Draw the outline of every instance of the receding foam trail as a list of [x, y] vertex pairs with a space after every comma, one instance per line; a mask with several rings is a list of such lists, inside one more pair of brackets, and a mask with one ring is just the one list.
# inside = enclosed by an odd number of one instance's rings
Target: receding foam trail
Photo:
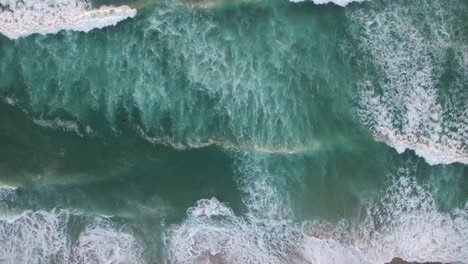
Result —
[[[347, 5], [352, 2], [361, 2], [365, 0], [311, 0], [313, 3], [318, 4], [326, 4], [331, 3], [335, 4], [339, 6], [343, 6], [343, 7]], [[307, 1], [309, 0], [289, 0], [290, 2], [294, 2], [294, 3]]]
[[194, 207], [188, 209], [186, 221], [172, 227], [168, 234], [168, 254], [170, 263], [218, 263], [229, 264], [233, 263], [270, 264], [282, 263], [373, 264], [389, 262], [395, 257], [401, 257], [405, 260], [423, 262], [439, 261], [443, 263], [465, 261], [468, 257], [468, 202], [463, 209], [456, 209], [448, 213], [438, 212], [434, 199], [428, 190], [418, 184], [411, 170], [402, 169], [386, 192], [374, 202], [369, 204], [366, 219], [360, 224], [352, 226], [343, 221], [337, 224], [318, 222], [294, 222], [286, 200], [280, 198], [279, 187], [272, 182], [272, 175], [268, 174], [267, 158], [254, 158], [241, 156], [240, 167], [240, 188], [246, 195], [244, 202], [248, 212], [241, 216], [236, 215], [227, 205], [214, 198], [199, 200]]
[[[369, 56], [362, 56], [363, 64], [368, 66], [370, 60], [377, 71], [363, 78], [359, 86], [359, 105], [358, 116], [361, 121], [370, 131], [377, 140], [386, 142], [400, 152], [409, 149], [415, 150], [416, 154], [423, 157], [429, 164], [447, 164], [457, 162], [468, 164], [468, 108], [466, 102], [468, 95], [466, 87], [468, 75], [466, 64], [466, 42], [458, 31], [459, 18], [454, 13], [464, 5], [453, 5], [446, 1], [397, 1], [371, 2], [368, 10], [356, 9], [348, 12], [352, 22], [352, 32], [359, 42], [359, 48]], [[455, 79], [450, 82], [445, 81], [448, 73]], [[448, 63], [455, 66], [448, 67]]]
[[94, 10], [86, 0], [26, 0], [22, 1], [12, 0], [0, 0], [0, 33], [11, 39], [14, 39], [36, 33], [43, 34], [56, 33], [62, 30], [70, 30], [87, 32], [93, 29], [115, 25], [119, 22], [125, 19], [134, 17], [137, 11], [127, 6], [120, 6], [116, 7], [110, 6], [103, 6]]
[[[64, 210], [55, 210], [53, 211], [29, 211], [8, 220], [0, 220], [0, 263], [96, 263], [125, 263], [140, 264], [145, 262], [142, 258], [142, 249], [139, 243], [130, 233], [124, 232], [114, 226], [110, 220], [104, 217], [97, 216], [76, 221], [78, 216]], [[70, 222], [77, 223], [85, 223], [81, 229], [75, 226], [73, 231], [69, 231]], [[72, 238], [78, 234], [78, 239]]]
[[60, 118], [56, 118], [52, 120], [38, 119], [33, 119], [34, 124], [43, 127], [58, 130], [68, 131], [72, 131], [81, 136], [82, 136], [79, 125], [78, 126], [77, 122], [59, 119]]

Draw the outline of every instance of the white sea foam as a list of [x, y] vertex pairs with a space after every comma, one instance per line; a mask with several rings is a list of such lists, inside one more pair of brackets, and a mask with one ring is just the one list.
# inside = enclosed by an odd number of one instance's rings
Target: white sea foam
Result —
[[9, 97], [5, 97], [4, 99], [5, 103], [9, 104], [9, 105], [13, 106], [17, 104], [17, 100], [13, 98]]
[[49, 263], [55, 260], [63, 261], [62, 263], [68, 262], [69, 258], [68, 252], [69, 242], [65, 234], [65, 224], [68, 215], [58, 211], [49, 213], [43, 212], [27, 212], [11, 220], [0, 220], [0, 243], [3, 247], [0, 247], [0, 263]]
[[341, 244], [333, 240], [319, 239], [305, 235], [300, 228], [287, 221], [274, 221], [265, 218], [263, 222], [252, 222], [250, 219], [236, 216], [231, 209], [214, 198], [207, 200], [201, 200], [192, 208], [188, 209], [188, 218], [184, 223], [173, 228], [170, 234], [169, 243], [169, 253], [171, 263], [263, 263], [322, 263], [333, 264], [348, 263], [363, 264], [368, 262], [352, 247]]
[[77, 241], [72, 241], [68, 228], [70, 219], [75, 216], [65, 210], [54, 210], [50, 212], [44, 211], [29, 211], [8, 220], [0, 220], [0, 263], [12, 264], [33, 263], [145, 263], [141, 258], [142, 250], [135, 238], [129, 233], [118, 229], [106, 218], [97, 216], [91, 219], [80, 232]]
[[[253, 222], [247, 217], [236, 216], [227, 206], [214, 199], [198, 201], [196, 205], [188, 210], [187, 220], [180, 225], [173, 227], [169, 237], [169, 254], [171, 263], [325, 263], [329, 264], [350, 263], [385, 263], [396, 257], [401, 257], [406, 260], [424, 262], [434, 261], [447, 262], [460, 262], [468, 259], [468, 204], [464, 209], [456, 210], [449, 214], [440, 213], [432, 207], [433, 201], [426, 194], [422, 198], [411, 195], [404, 197], [392, 192], [395, 203], [386, 203], [383, 208], [371, 207], [372, 214], [364, 225], [354, 230], [341, 231], [337, 228], [332, 227], [328, 237], [323, 237], [327, 230], [318, 228], [316, 223], [303, 223], [302, 226], [288, 221], [280, 221], [269, 219], [259, 219]], [[403, 194], [407, 196], [414, 186], [404, 185]], [[377, 227], [379, 221], [385, 226]]]
[[115, 25], [119, 22], [125, 19], [134, 17], [137, 11], [127, 6], [120, 6], [116, 7], [110, 6], [103, 6], [99, 8], [93, 9], [87, 0], [25, 0], [21, 1], [13, 0], [0, 0], [0, 33], [11, 39], [14, 39], [36, 33], [43, 34], [56, 33], [62, 30], [70, 30], [87, 32], [93, 29]]
[[187, 220], [181, 224], [172, 227], [168, 235], [168, 249], [169, 261], [176, 264], [189, 263], [249, 263], [253, 264], [300, 263], [324, 263], [337, 264], [346, 262], [360, 264], [367, 263], [354, 248], [339, 243], [335, 241], [311, 237], [304, 233], [301, 225], [296, 224], [291, 221], [291, 211], [285, 206], [286, 201], [281, 198], [279, 191], [272, 182], [272, 178], [267, 169], [267, 161], [262, 155], [254, 156], [239, 154], [238, 161], [239, 184], [244, 194], [244, 203], [247, 207], [248, 212], [243, 216], [238, 216], [226, 205], [214, 198], [199, 200], [194, 207], [187, 209]]
[[439, 212], [434, 199], [430, 192], [416, 182], [415, 177], [409, 175], [412, 171], [406, 170], [400, 170], [400, 177], [395, 179], [394, 185], [390, 187], [381, 199], [369, 206], [366, 222], [359, 229], [354, 244], [371, 261], [378, 263], [386, 262], [397, 256], [409, 261], [420, 262], [431, 262], [454, 263], [468, 260], [468, 201], [464, 208], [454, 210], [448, 213]]
[[87, 226], [80, 234], [73, 251], [74, 263], [86, 263], [95, 264], [106, 263], [139, 264], [144, 263], [142, 256], [142, 249], [131, 233], [124, 232], [121, 230], [117, 230], [111, 226], [110, 222], [104, 218], [99, 218], [99, 220]]
[[[347, 5], [352, 2], [361, 2], [365, 0], [311, 0], [313, 3], [318, 4], [325, 4], [332, 3], [339, 6], [343, 6], [343, 7]], [[308, 0], [290, 0], [288, 1], [296, 3], [299, 2], [310, 1]]]
[[40, 118], [42, 119], [33, 119], [34, 124], [35, 124], [42, 127], [57, 130], [61, 130], [67, 132], [74, 132], [80, 136], [84, 136], [83, 135], [80, 130], [80, 127], [77, 122], [73, 121], [63, 120], [59, 118], [57, 118], [50, 120], [44, 119]]
[[[14, 193], [18, 187], [14, 186], [7, 185], [3, 184], [0, 184], [0, 193]], [[2, 200], [3, 195], [2, 197], [0, 194], [0, 200]]]
[[0, 219], [8, 218], [9, 217], [11, 212], [9, 207], [8, 202], [12, 201], [16, 199], [16, 187], [9, 186], [0, 184]]
[[307, 146], [303, 145], [293, 146], [263, 146], [251, 141], [238, 142], [234, 143], [224, 139], [216, 139], [212, 138], [201, 141], [192, 140], [183, 142], [177, 142], [175, 139], [165, 135], [160, 137], [149, 136], [140, 126], [136, 126], [137, 133], [144, 139], [152, 144], [168, 146], [178, 150], [195, 149], [203, 148], [215, 145], [228, 150], [236, 150], [255, 151], [257, 152], [275, 154], [273, 153], [290, 154], [303, 153], [320, 149], [321, 143], [318, 141], [313, 142], [313, 145]]
[[431, 193], [417, 183], [410, 170], [402, 170], [389, 189], [376, 201], [369, 204], [367, 217], [363, 223], [352, 226], [343, 221], [336, 225], [317, 222], [295, 223], [283, 199], [279, 198], [278, 189], [271, 183], [262, 163], [262, 158], [242, 164], [257, 177], [246, 176], [240, 186], [247, 196], [244, 202], [249, 212], [239, 217], [225, 204], [214, 198], [201, 200], [187, 210], [187, 219], [179, 225], [172, 226], [167, 238], [169, 261], [176, 264], [189, 263], [249, 263], [254, 264], [299, 263], [323, 263], [332, 264], [346, 263], [373, 264], [389, 262], [395, 257], [401, 257], [409, 261], [428, 262], [432, 261], [449, 262], [460, 262], [468, 259], [468, 202], [463, 209], [456, 209], [448, 213], [438, 212]]
[[[400, 152], [409, 149], [415, 150], [416, 154], [422, 156], [430, 164], [446, 164], [456, 162], [468, 164], [468, 107], [463, 101], [467, 96], [465, 87], [467, 72], [462, 40], [456, 38], [453, 25], [457, 24], [450, 12], [451, 5], [444, 1], [431, 1], [422, 0], [413, 2], [403, 1], [387, 1], [382, 7], [377, 3], [375, 9], [355, 10], [348, 12], [352, 21], [353, 35], [358, 39], [360, 48], [370, 56], [366, 59], [374, 62], [379, 71], [378, 76], [369, 76], [360, 83], [358, 116], [362, 122], [371, 132], [377, 140], [386, 142]], [[442, 88], [439, 83], [443, 70], [447, 53], [451, 49], [456, 51], [454, 60], [458, 65], [458, 79], [446, 93], [452, 93], [450, 100], [440, 98], [438, 90]]]

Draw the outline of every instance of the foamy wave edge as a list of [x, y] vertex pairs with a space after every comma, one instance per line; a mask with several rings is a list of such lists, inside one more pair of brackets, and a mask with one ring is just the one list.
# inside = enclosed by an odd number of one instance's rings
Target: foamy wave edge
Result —
[[448, 164], [457, 163], [468, 164], [468, 153], [464, 153], [463, 151], [456, 149], [442, 146], [437, 144], [433, 144], [434, 146], [422, 143], [414, 142], [406, 139], [393, 137], [386, 137], [374, 136], [374, 140], [385, 143], [396, 150], [400, 154], [404, 152], [408, 149], [414, 151], [417, 156], [422, 157], [430, 165]]
[[66, 30], [88, 32], [94, 29], [99, 29], [110, 26], [114, 26], [118, 23], [126, 19], [135, 17], [137, 13], [136, 9], [133, 9], [128, 6], [103, 6], [96, 9], [84, 8], [80, 7], [62, 10], [51, 10], [54, 12], [42, 12], [45, 10], [37, 10], [5, 11], [0, 12], [0, 33], [11, 39], [15, 39], [37, 33], [42, 35], [59, 33], [62, 30]]
[[[344, 7], [352, 2], [361, 2], [365, 0], [311, 0], [314, 4], [325, 4], [332, 3], [336, 5]], [[300, 2], [311, 1], [309, 0], [288, 0], [291, 2], [296, 3]]]
[[[143, 251], [140, 241], [135, 238], [132, 233], [116, 225], [108, 217], [97, 215], [85, 218], [73, 211], [55, 209], [51, 211], [27, 211], [0, 220], [0, 263], [118, 263], [141, 264], [146, 262], [141, 258]], [[71, 239], [69, 227], [71, 220], [77, 217], [82, 217], [83, 226], [78, 231], [76, 240]]]
[[277, 264], [286, 263], [369, 264], [388, 263], [397, 256], [410, 262], [464, 263], [467, 258], [468, 216], [468, 203], [444, 213], [438, 210], [435, 199], [430, 190], [419, 184], [414, 176], [415, 171], [409, 168], [401, 168], [397, 173], [398, 177], [393, 177], [390, 187], [378, 198], [368, 203], [364, 221], [358, 224], [349, 223], [344, 219], [336, 224], [317, 220], [297, 222], [290, 217], [282, 217], [267, 215], [262, 215], [266, 209], [281, 211], [283, 206], [274, 201], [276, 194], [273, 186], [268, 186], [264, 179], [258, 182], [261, 175], [254, 173], [257, 177], [246, 181], [251, 192], [260, 193], [259, 198], [253, 197], [247, 206], [256, 211], [262, 211], [261, 215], [251, 212], [244, 215], [238, 215], [226, 204], [214, 198], [200, 200], [192, 207], [187, 210], [187, 219], [180, 224], [172, 226], [168, 233], [168, 254], [170, 263], [264, 263]]

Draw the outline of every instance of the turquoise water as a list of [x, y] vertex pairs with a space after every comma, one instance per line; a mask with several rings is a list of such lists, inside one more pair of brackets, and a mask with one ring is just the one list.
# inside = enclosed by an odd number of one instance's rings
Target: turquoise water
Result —
[[[281, 0], [209, 1], [144, 1], [106, 0], [90, 2], [78, 0], [37, 2], [29, 0], [20, 2], [0, 2], [0, 98], [0, 263], [385, 263], [397, 256], [409, 261], [467, 262], [468, 256], [468, 29], [468, 2], [461, 0], [362, 1], [342, 6], [347, 1], [325, 4]], [[91, 13], [109, 8], [113, 13]]]

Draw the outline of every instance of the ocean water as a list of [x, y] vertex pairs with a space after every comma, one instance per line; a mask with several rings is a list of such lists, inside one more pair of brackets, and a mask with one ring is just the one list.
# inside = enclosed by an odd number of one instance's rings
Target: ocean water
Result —
[[367, 264], [387, 263], [396, 257], [415, 262], [468, 263], [468, 2], [464, 0], [317, 0], [303, 1], [269, 0], [0, 0], [0, 263], [31, 263], [280, 264], [284, 263]]

